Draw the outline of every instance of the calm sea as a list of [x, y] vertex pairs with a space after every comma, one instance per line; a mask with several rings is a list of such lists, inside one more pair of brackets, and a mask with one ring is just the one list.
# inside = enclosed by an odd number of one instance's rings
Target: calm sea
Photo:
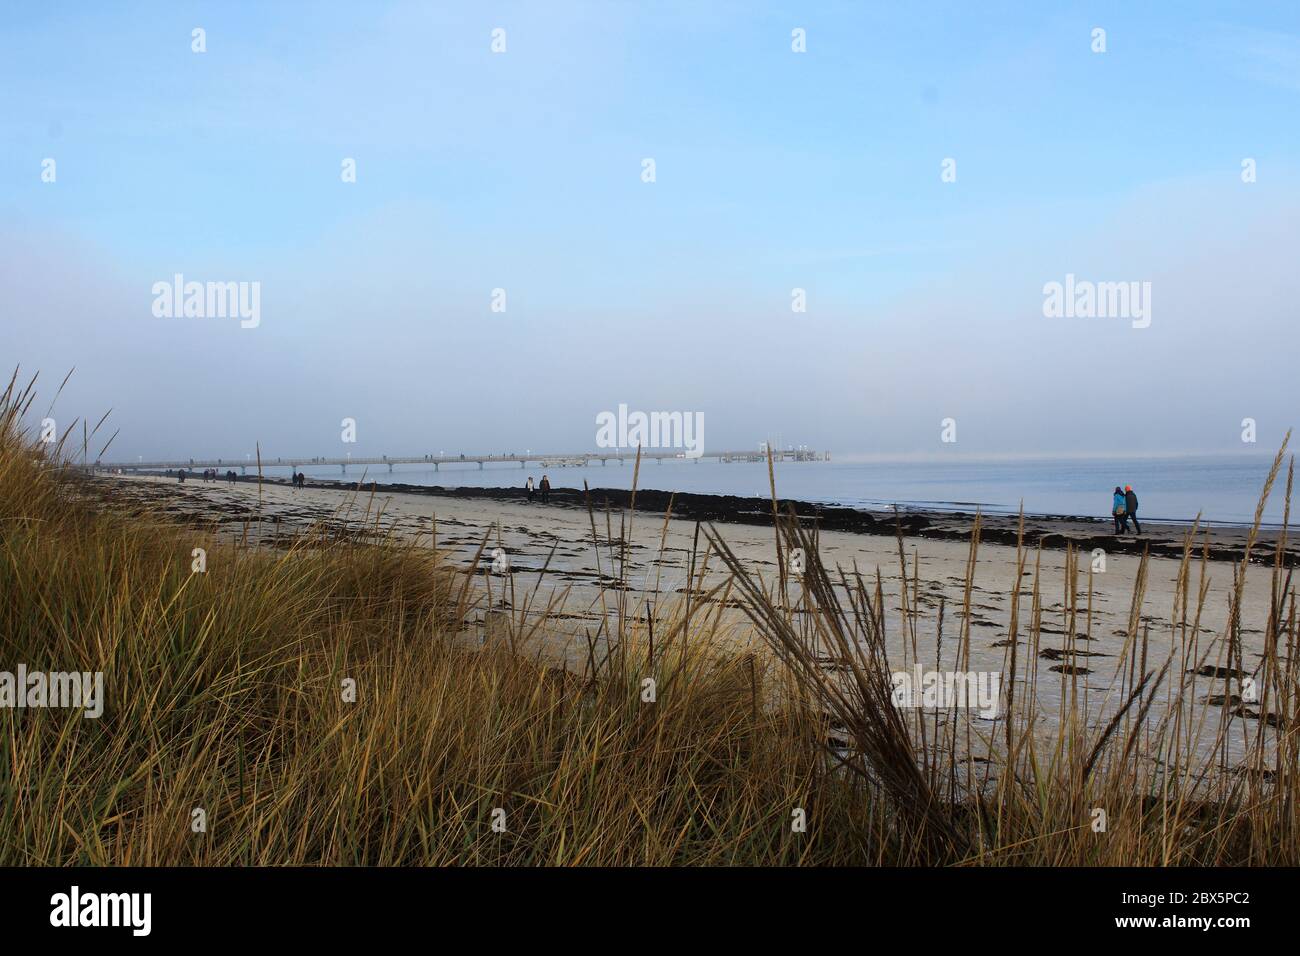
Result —
[[[1250, 522], [1272, 459], [1266, 455], [1231, 456], [1096, 460], [1050, 459], [1003, 461], [953, 459], [945, 462], [785, 462], [776, 464], [777, 493], [785, 498], [871, 508], [892, 506], [963, 511], [980, 507], [986, 512], [1016, 512], [1022, 500], [1027, 514], [1109, 516], [1114, 486], [1132, 484], [1140, 500], [1140, 518], [1190, 520], [1200, 513], [1205, 521], [1231, 523]], [[768, 496], [767, 464], [678, 461], [642, 464], [638, 486], [658, 490], [748, 496]], [[438, 471], [422, 465], [398, 465], [390, 475], [387, 466], [350, 466], [346, 478], [428, 485], [479, 487], [523, 486], [527, 475], [539, 481], [543, 471], [540, 466], [501, 465], [442, 465]], [[612, 464], [587, 467], [551, 467], [546, 470], [554, 487], [589, 487], [631, 488], [633, 466]], [[1270, 523], [1281, 522], [1285, 470], [1272, 494], [1265, 518]], [[338, 466], [302, 467], [310, 477], [341, 479]], [[288, 475], [288, 468], [266, 467], [269, 476]]]

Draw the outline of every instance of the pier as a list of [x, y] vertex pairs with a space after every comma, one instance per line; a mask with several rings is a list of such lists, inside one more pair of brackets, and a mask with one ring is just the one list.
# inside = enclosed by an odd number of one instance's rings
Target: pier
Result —
[[[391, 474], [396, 465], [430, 465], [436, 472], [443, 466], [476, 466], [480, 470], [490, 465], [527, 467], [531, 463], [543, 468], [587, 467], [597, 462], [604, 466], [614, 462], [620, 465], [637, 460], [637, 450], [608, 450], [557, 454], [444, 455], [356, 457], [301, 456], [295, 457], [260, 457], [260, 467], [286, 467], [290, 468], [336, 466], [346, 475], [349, 467], [386, 467]], [[192, 458], [183, 460], [158, 460], [127, 462], [95, 462], [92, 470], [104, 472], [151, 472], [200, 469], [239, 470], [243, 475], [258, 468], [259, 461], [222, 458]], [[661, 464], [666, 461], [688, 463], [709, 459], [725, 462], [761, 462], [767, 460], [767, 451], [759, 450], [706, 452], [693, 459], [678, 451], [641, 450], [641, 461]], [[830, 453], [799, 448], [771, 451], [775, 461], [830, 461]]]

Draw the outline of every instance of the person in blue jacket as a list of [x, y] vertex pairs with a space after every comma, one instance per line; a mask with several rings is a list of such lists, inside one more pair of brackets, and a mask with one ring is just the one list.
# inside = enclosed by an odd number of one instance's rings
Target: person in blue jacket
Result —
[[1115, 523], [1115, 534], [1127, 533], [1127, 504], [1124, 491], [1117, 485], [1114, 490], [1112, 511]]

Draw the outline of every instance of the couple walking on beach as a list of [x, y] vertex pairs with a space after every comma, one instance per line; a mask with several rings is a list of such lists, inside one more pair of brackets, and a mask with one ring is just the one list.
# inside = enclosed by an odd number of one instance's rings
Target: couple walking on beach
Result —
[[548, 477], [544, 474], [539, 485], [535, 489], [533, 479], [530, 475], [526, 483], [527, 500], [531, 503], [534, 499], [535, 490], [540, 491], [542, 503], [548, 503], [549, 499], [550, 485]]
[[1138, 500], [1130, 485], [1126, 485], [1122, 491], [1119, 485], [1115, 487], [1113, 497], [1113, 515], [1115, 523], [1115, 534], [1128, 533], [1128, 521], [1132, 521], [1138, 535], [1143, 534], [1137, 518]]

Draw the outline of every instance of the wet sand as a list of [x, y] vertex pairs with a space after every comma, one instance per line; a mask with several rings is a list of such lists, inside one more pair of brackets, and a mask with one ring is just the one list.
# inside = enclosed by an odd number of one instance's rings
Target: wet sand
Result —
[[[1109, 553], [1141, 555], [1145, 549], [1154, 556], [1181, 558], [1191, 524], [1162, 521], [1141, 521], [1143, 534], [1114, 535], [1113, 518], [1065, 515], [1025, 516], [1023, 528], [1017, 515], [981, 515], [981, 542], [1014, 546], [1021, 539], [1028, 545], [1054, 549], [1074, 548], [1089, 551], [1100, 547]], [[658, 517], [670, 511], [677, 518], [724, 524], [747, 524], [771, 527], [772, 503], [771, 499], [647, 490], [597, 489], [553, 488], [549, 506], [566, 506], [586, 510], [589, 503], [598, 510], [631, 508]], [[884, 536], [967, 541], [976, 513], [957, 511], [876, 511], [779, 499], [777, 505], [782, 515], [793, 509], [800, 519], [825, 530]], [[363, 484], [314, 480], [308, 487], [360, 489], [367, 494], [425, 496], [445, 500], [474, 500], [527, 505], [526, 493], [520, 488], [450, 487], [368, 482]], [[1211, 560], [1240, 560], [1245, 551], [1249, 528], [1222, 524], [1196, 527], [1196, 548], [1206, 548]], [[1254, 561], [1272, 564], [1271, 549], [1279, 538], [1277, 529], [1263, 528], [1252, 552]], [[1300, 538], [1293, 538], [1287, 547], [1290, 562], [1300, 563]]]

